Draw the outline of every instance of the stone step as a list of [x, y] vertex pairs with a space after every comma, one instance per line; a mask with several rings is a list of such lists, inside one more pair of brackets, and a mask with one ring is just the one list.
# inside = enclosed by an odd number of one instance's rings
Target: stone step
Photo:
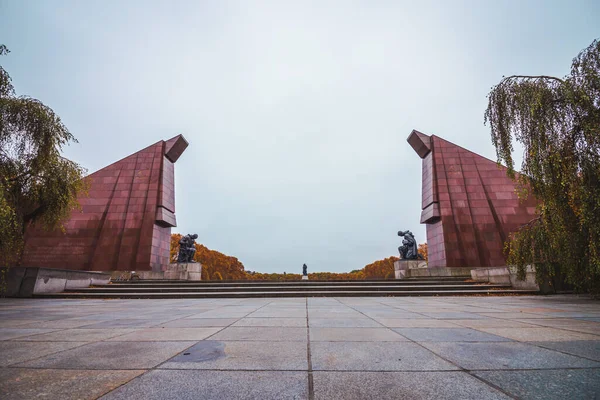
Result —
[[382, 279], [360, 280], [329, 280], [325, 281], [315, 280], [309, 280], [303, 281], [299, 280], [283, 281], [260, 281], [238, 280], [212, 281], [167, 280], [159, 280], [145, 279], [126, 281], [113, 280], [112, 284], [130, 284], [134, 285], [157, 284], [206, 285], [229, 285], [233, 284], [248, 285], [266, 285], [289, 284], [296, 284], [300, 282], [304, 284], [321, 284], [325, 285], [334, 284], [393, 284], [401, 282], [428, 282], [432, 281], [449, 282], [457, 281], [461, 282], [472, 279], [470, 275], [468, 276], [457, 276], [447, 277], [443, 276], [427, 277], [421, 277], [409, 278], [401, 280], [395, 279]]
[[196, 286], [178, 286], [134, 287], [130, 286], [112, 285], [94, 286], [86, 289], [66, 290], [70, 292], [92, 293], [95, 292], [118, 293], [148, 293], [159, 292], [163, 293], [176, 292], [197, 292], [201, 293], [220, 292], [233, 292], [248, 291], [275, 292], [292, 291], [296, 292], [319, 291], [407, 291], [440, 290], [462, 290], [466, 291], [479, 290], [506, 289], [511, 287], [510, 285], [500, 284], [492, 285], [478, 283], [478, 284], [426, 285], [428, 284], [412, 285], [405, 285], [401, 284], [391, 285], [328, 285], [310, 286], [301, 284], [291, 285], [279, 285], [255, 287], [241, 287], [233, 285], [216, 287], [206, 286], [202, 287]]
[[142, 293], [114, 293], [103, 291], [81, 292], [73, 292], [38, 294], [33, 296], [37, 298], [94, 298], [103, 299], [107, 298], [156, 299], [208, 298], [250, 298], [273, 297], [333, 297], [398, 296], [462, 296], [485, 295], [531, 295], [538, 292], [527, 290], [497, 289], [482, 289], [480, 290], [425, 290], [413, 291], [399, 290], [391, 291], [387, 290], [377, 291], [360, 291], [356, 290], [334, 291], [327, 290], [303, 291], [248, 291], [226, 292], [176, 292], [162, 293], [158, 292]]
[[439, 280], [416, 280], [406, 279], [408, 280], [370, 281], [298, 281], [276, 282], [268, 282], [228, 281], [218, 282], [210, 281], [206, 282], [200, 281], [154, 281], [112, 282], [107, 285], [96, 285], [96, 287], [128, 287], [132, 288], [139, 287], [157, 288], [162, 287], [238, 287], [242, 288], [257, 287], [294, 286], [302, 285], [303, 287], [338, 286], [348, 287], [363, 286], [382, 286], [413, 285], [471, 285], [482, 284], [479, 282], [467, 282], [463, 279]]

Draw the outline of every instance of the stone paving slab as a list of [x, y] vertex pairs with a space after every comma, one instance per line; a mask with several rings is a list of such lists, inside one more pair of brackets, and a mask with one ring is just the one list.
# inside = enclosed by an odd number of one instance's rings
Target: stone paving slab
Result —
[[293, 309], [271, 310], [266, 310], [262, 309], [252, 313], [246, 316], [254, 318], [306, 318], [306, 309]]
[[207, 327], [203, 328], [148, 328], [136, 330], [130, 333], [114, 337], [107, 340], [112, 341], [152, 342], [163, 341], [195, 341], [202, 340], [212, 335], [222, 329], [221, 327]]
[[478, 314], [465, 312], [455, 311], [450, 311], [446, 312], [427, 312], [421, 313], [429, 318], [441, 319], [445, 320], [462, 319], [482, 319], [485, 317]]
[[526, 342], [537, 341], [560, 341], [583, 340], [600, 340], [600, 336], [552, 328], [534, 327], [529, 328], [479, 328], [481, 331], [508, 338], [515, 340]]
[[370, 371], [422, 371], [445, 370], [454, 370], [458, 368], [415, 343], [403, 342], [362, 342], [358, 344], [353, 342], [311, 342], [311, 356], [313, 370]]
[[365, 315], [355, 311], [349, 309], [342, 312], [337, 312], [329, 310], [309, 311], [309, 319], [348, 319], [361, 318], [365, 318]]
[[49, 329], [65, 329], [85, 327], [93, 324], [98, 323], [96, 321], [77, 319], [61, 319], [57, 320], [30, 322], [29, 324], [21, 326], [24, 328]]
[[599, 363], [531, 345], [517, 342], [423, 342], [421, 344], [433, 352], [463, 368], [471, 370], [478, 369], [523, 369], [595, 367], [600, 367]]
[[25, 337], [35, 335], [52, 332], [56, 331], [58, 329], [42, 329], [20, 328], [0, 328], [0, 340], [6, 340]]
[[[42, 325], [42, 321], [31, 319], [13, 319], [9, 316], [4, 315], [0, 315], [0, 328], [10, 328], [25, 327], [32, 324]], [[39, 326], [39, 328], [49, 328], [47, 327]]]
[[206, 318], [210, 319], [225, 318], [237, 319], [245, 317], [249, 313], [245, 312], [238, 312], [232, 311], [210, 310], [212, 311], [207, 311], [191, 315], [185, 318], [193, 319], [198, 318], [202, 319]]
[[353, 328], [376, 327], [382, 327], [382, 325], [375, 320], [364, 317], [358, 318], [313, 318], [309, 319], [309, 327], [334, 327]]
[[495, 342], [510, 341], [510, 339], [468, 328], [395, 328], [394, 331], [406, 337], [411, 340], [418, 342]]
[[542, 319], [553, 318], [546, 314], [541, 314], [518, 312], [495, 312], [493, 313], [480, 313], [479, 315], [482, 317], [486, 317], [504, 319]]
[[298, 342], [268, 342], [246, 341], [226, 341], [206, 340], [199, 343], [174, 357], [159, 367], [163, 369], [242, 370], [308, 370], [307, 353], [306, 343]]
[[223, 398], [376, 399], [465, 398], [598, 398], [600, 377], [600, 303], [582, 296], [551, 296], [407, 297], [401, 298], [379, 297], [214, 299], [115, 299], [110, 301], [93, 299], [0, 299], [0, 388], [10, 393], [0, 392], [0, 398], [96, 398], [110, 391], [104, 398]]
[[348, 342], [354, 341], [363, 342], [384, 342], [405, 341], [409, 340], [388, 328], [379, 327], [381, 328], [310, 328], [310, 341], [325, 341]]
[[2, 367], [31, 360], [51, 354], [77, 347], [87, 344], [87, 342], [34, 342], [0, 341], [0, 366]]
[[160, 342], [99, 342], [93, 343], [47, 356], [31, 361], [19, 364], [16, 366], [30, 368], [77, 369], [146, 369], [155, 367], [188, 347], [192, 346], [196, 342], [172, 342], [162, 341]]
[[86, 325], [86, 328], [91, 329], [102, 329], [125, 328], [146, 328], [158, 325], [162, 323], [166, 322], [170, 320], [169, 318], [163, 318], [161, 319], [118, 319], [104, 320], [91, 325]]
[[[558, 319], [546, 319], [524, 320], [520, 320], [534, 326], [530, 327], [550, 327], [591, 334], [598, 335], [600, 336], [600, 323], [597, 322], [584, 320], [567, 318], [562, 318]], [[500, 327], [509, 327], [507, 326], [497, 326]]]
[[14, 368], [12, 369], [0, 369], [0, 397], [4, 400], [41, 399], [39, 398], [68, 400], [95, 399], [129, 381], [144, 372], [140, 370], [111, 370], [105, 371], [41, 369], [32, 369]]
[[454, 321], [443, 320], [433, 319], [428, 319], [424, 317], [420, 319], [388, 318], [375, 318], [375, 320], [384, 326], [392, 328], [451, 328], [458, 327]]
[[279, 318], [275, 317], [271, 318], [260, 317], [256, 318], [248, 317], [239, 320], [232, 325], [234, 327], [241, 327], [239, 326], [248, 327], [302, 327], [307, 328], [307, 318]]
[[[494, 319], [491, 318], [487, 319], [479, 319], [457, 320], [452, 320], [451, 322], [456, 325], [459, 326], [476, 329], [485, 328], [529, 328], [538, 327], [537, 325], [529, 323], [514, 320], [500, 319]], [[532, 321], [531, 319], [526, 321]]]
[[213, 327], [225, 327], [235, 323], [239, 319], [235, 318], [183, 318], [180, 319], [169, 321], [155, 326], [157, 327], [174, 328], [190, 328]]
[[546, 348], [562, 352], [581, 357], [593, 360], [600, 361], [600, 341], [590, 341], [587, 340], [583, 341], [571, 341], [549, 342], [532, 342], [532, 344]]
[[220, 331], [210, 338], [213, 340], [230, 341], [281, 341], [285, 342], [296, 341], [307, 342], [307, 332], [306, 328], [292, 327], [261, 327], [251, 326], [237, 327], [231, 326]]
[[440, 400], [471, 400], [481, 400], [510, 399], [510, 397], [464, 372], [340, 372], [314, 372], [314, 400], [373, 400], [390, 399], [423, 400], [433, 399]]
[[208, 400], [241, 399], [272, 400], [291, 399], [308, 399], [308, 376], [307, 372], [273, 371], [206, 371], [172, 370], [154, 370], [132, 381], [128, 384], [103, 397], [102, 400], [195, 400], [199, 399]]
[[473, 374], [497, 386], [506, 392], [518, 398], [527, 399], [552, 400], [579, 399], [598, 399], [600, 395], [600, 370], [595, 369], [566, 370], [506, 371], [475, 371]]
[[17, 339], [23, 341], [36, 341], [47, 342], [68, 341], [91, 342], [99, 341], [128, 334], [136, 331], [136, 329], [87, 329], [67, 329], [44, 334], [38, 334], [31, 336], [24, 337]]

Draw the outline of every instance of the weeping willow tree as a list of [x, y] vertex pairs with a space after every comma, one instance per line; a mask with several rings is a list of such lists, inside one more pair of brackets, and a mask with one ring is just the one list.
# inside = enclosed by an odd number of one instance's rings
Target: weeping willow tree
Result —
[[[546, 282], [559, 275], [578, 290], [600, 293], [600, 41], [596, 40], [573, 60], [570, 74], [562, 78], [547, 76], [512, 76], [503, 78], [490, 92], [484, 121], [490, 126], [492, 141], [496, 148], [498, 160], [507, 166], [509, 175], [518, 181], [519, 194], [524, 197], [531, 193], [540, 201], [536, 218], [511, 235], [506, 245], [508, 263], [517, 267], [520, 277], [524, 276], [527, 264], [535, 266], [539, 283]], [[513, 154], [515, 141], [521, 144], [524, 150], [521, 174], [515, 174]]]
[[[53, 110], [38, 100], [27, 96], [17, 96], [8, 73], [0, 65], [0, 268], [17, 263], [22, 252], [23, 239], [26, 227], [31, 224], [50, 229], [57, 228], [77, 205], [77, 194], [85, 190], [87, 183], [82, 179], [85, 170], [76, 163], [61, 156], [62, 147], [67, 144], [76, 140]], [[0, 57], [10, 53], [4, 45], [0, 45]]]

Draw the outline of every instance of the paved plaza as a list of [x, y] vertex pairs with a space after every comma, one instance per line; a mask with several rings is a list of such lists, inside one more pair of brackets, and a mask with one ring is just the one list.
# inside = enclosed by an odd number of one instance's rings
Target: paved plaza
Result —
[[336, 399], [600, 399], [600, 302], [584, 297], [569, 296], [499, 297], [411, 297], [125, 300], [0, 299], [0, 397], [5, 399]]

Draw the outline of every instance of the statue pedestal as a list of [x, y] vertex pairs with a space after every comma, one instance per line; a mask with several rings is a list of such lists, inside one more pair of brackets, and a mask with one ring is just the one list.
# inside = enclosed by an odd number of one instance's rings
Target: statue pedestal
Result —
[[410, 270], [427, 268], [428, 266], [427, 261], [418, 259], [412, 260], [401, 259], [394, 262], [395, 276], [396, 279], [405, 279], [410, 277]]
[[308, 276], [304, 275], [302, 276], [302, 280], [308, 280], [309, 279]]
[[201, 279], [201, 275], [202, 265], [199, 263], [174, 263], [170, 264], [164, 272], [164, 279], [171, 280], [177, 280], [200, 281]]

